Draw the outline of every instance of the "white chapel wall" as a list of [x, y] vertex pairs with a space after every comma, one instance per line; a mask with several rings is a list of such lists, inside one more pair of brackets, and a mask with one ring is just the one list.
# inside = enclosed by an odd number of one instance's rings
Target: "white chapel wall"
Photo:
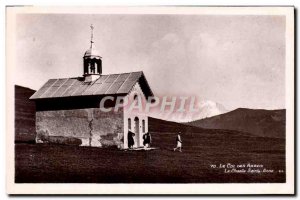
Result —
[[[148, 115], [144, 111], [145, 106], [147, 101], [145, 96], [138, 82], [134, 85], [134, 86], [130, 93], [125, 97], [129, 99], [129, 103], [133, 101], [135, 95], [139, 95], [143, 108], [142, 112], [139, 112], [138, 109], [134, 109], [130, 112], [129, 106], [127, 106], [124, 110], [124, 148], [128, 148], [128, 132], [129, 128], [128, 119], [130, 119], [131, 123], [131, 127], [130, 131], [135, 132], [135, 118], [138, 117], [139, 121], [139, 137], [136, 133], [134, 147], [138, 147], [139, 143], [139, 146], [143, 146], [143, 137], [142, 137], [144, 133], [148, 132]], [[145, 127], [143, 132], [143, 130], [143, 119], [145, 122]]]

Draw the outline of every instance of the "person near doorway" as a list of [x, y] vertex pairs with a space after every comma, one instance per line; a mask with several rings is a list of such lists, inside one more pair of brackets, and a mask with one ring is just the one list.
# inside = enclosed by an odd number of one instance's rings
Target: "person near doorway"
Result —
[[177, 145], [175, 149], [174, 147], [174, 151], [176, 151], [178, 148], [181, 153], [182, 151], [182, 143], [181, 136], [181, 132], [179, 132], [176, 138], [176, 141]]
[[134, 145], [134, 139], [135, 133], [134, 133], [129, 130], [128, 133], [128, 148], [132, 149]]
[[152, 138], [151, 137], [150, 133], [148, 132], [144, 134], [143, 137], [143, 144], [145, 148], [149, 148], [151, 143]]

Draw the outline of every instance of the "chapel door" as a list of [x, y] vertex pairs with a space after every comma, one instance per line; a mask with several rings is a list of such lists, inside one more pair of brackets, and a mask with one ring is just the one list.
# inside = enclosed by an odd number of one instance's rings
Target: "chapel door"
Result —
[[137, 117], [136, 116], [134, 120], [135, 124], [135, 141], [136, 147], [139, 147], [140, 145], [140, 137], [139, 122], [139, 118]]

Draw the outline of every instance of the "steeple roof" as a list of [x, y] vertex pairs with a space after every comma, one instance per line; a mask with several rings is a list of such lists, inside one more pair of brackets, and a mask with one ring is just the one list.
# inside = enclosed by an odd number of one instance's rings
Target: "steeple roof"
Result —
[[91, 47], [85, 52], [84, 57], [100, 57], [101, 58], [100, 54], [95, 47], [95, 45], [93, 44], [91, 44]]

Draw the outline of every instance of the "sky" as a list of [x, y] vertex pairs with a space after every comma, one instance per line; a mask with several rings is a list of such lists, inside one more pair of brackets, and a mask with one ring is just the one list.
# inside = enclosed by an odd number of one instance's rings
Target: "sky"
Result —
[[83, 55], [90, 45], [90, 23], [94, 26], [94, 43], [102, 58], [102, 68], [103, 74], [143, 71], [154, 94], [158, 96], [195, 96], [202, 100], [211, 100], [224, 105], [226, 109], [231, 110], [241, 107], [248, 108], [277, 109], [285, 108], [285, 16], [243, 16], [239, 15], [231, 16], [225, 15], [143, 15], [58, 14], [21, 14], [17, 16], [16, 41], [16, 67], [20, 76], [15, 80], [15, 84], [38, 90], [49, 78], [62, 78], [83, 76]]

